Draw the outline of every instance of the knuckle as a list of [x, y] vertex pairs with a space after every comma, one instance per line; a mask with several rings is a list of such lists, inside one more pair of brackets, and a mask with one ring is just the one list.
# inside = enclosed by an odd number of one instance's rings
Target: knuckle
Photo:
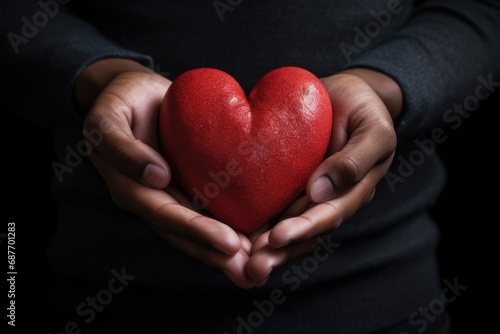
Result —
[[394, 128], [394, 124], [390, 120], [386, 120], [381, 122], [380, 121], [379, 130], [379, 136], [380, 138], [384, 138], [385, 146], [386, 148], [387, 146], [388, 151], [392, 152], [396, 149], [397, 143], [397, 136]]

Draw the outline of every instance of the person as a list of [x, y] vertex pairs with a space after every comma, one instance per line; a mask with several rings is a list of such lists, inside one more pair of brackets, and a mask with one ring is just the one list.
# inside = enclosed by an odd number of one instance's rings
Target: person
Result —
[[[500, 46], [500, 4], [495, 1], [360, 1], [355, 4], [341, 1], [317, 1], [313, 5], [298, 1], [181, 1], [67, 1], [3, 1], [0, 27], [4, 36], [1, 69], [9, 82], [7, 106], [38, 124], [53, 129], [57, 159], [52, 165], [54, 171], [53, 194], [58, 206], [57, 227], [49, 245], [48, 257], [55, 274], [50, 303], [53, 331], [136, 333], [438, 333], [446, 331], [444, 306], [460, 288], [460, 281], [440, 278], [435, 253], [440, 233], [428, 213], [445, 182], [444, 168], [434, 149], [444, 137], [498, 87]], [[175, 177], [159, 151], [157, 122], [159, 106], [172, 80], [191, 68], [208, 67], [222, 69], [237, 79], [246, 92], [269, 70], [290, 65], [305, 68], [321, 79], [330, 96], [334, 117], [331, 142], [326, 158], [311, 176], [303, 195], [284, 212], [282, 218], [251, 235], [244, 235], [192, 207], [186, 195], [169, 184]]]

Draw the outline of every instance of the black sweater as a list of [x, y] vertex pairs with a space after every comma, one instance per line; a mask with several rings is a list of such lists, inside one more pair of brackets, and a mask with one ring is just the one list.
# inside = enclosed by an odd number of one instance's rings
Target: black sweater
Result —
[[[435, 257], [439, 231], [427, 213], [445, 183], [445, 173], [433, 147], [446, 140], [447, 133], [458, 128], [481, 99], [499, 86], [500, 76], [500, 1], [409, 1], [403, 0], [307, 1], [193, 1], [72, 0], [67, 5], [55, 5], [56, 1], [7, 1], [0, 4], [0, 31], [3, 36], [0, 66], [3, 79], [10, 82], [4, 104], [37, 124], [54, 129], [58, 162], [67, 165], [68, 150], [75, 149], [80, 141], [83, 113], [75, 107], [72, 90], [76, 77], [90, 62], [107, 57], [123, 57], [138, 60], [173, 80], [182, 72], [197, 67], [215, 67], [228, 72], [239, 81], [247, 92], [262, 75], [277, 67], [291, 65], [306, 68], [319, 77], [330, 75], [348, 67], [369, 67], [387, 74], [400, 83], [404, 96], [404, 111], [397, 121], [398, 149], [390, 172], [379, 184], [374, 200], [342, 225], [321, 248], [276, 270], [265, 287], [248, 290], [238, 289], [221, 273], [209, 269], [171, 247], [135, 216], [119, 210], [114, 204], [97, 172], [86, 159], [60, 178], [54, 177], [53, 193], [59, 207], [57, 227], [48, 253], [53, 269], [62, 276], [99, 287], [108, 282], [113, 269], [135, 276], [127, 293], [148, 296], [148, 305], [124, 301], [149, 321], [167, 323], [171, 331], [177, 324], [181, 333], [236, 332], [243, 320], [257, 333], [372, 333], [403, 322], [418, 330], [424, 325], [414, 313], [440, 296], [441, 287]], [[275, 296], [272, 317], [250, 319], [258, 304]], [[77, 302], [67, 306], [80, 323], [86, 318], [74, 314]], [[178, 317], [185, 312], [193, 321], [182, 323]], [[121, 325], [132, 329], [134, 321], [122, 319]]]

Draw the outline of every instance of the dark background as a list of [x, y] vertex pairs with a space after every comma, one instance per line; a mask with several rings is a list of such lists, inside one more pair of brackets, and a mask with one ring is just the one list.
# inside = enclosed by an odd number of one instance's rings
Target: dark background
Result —
[[[449, 308], [453, 323], [453, 333], [484, 333], [486, 328], [497, 328], [494, 310], [490, 310], [485, 301], [495, 302], [493, 295], [495, 276], [487, 269], [499, 261], [494, 258], [493, 243], [496, 238], [491, 227], [499, 221], [494, 211], [497, 190], [496, 183], [498, 166], [494, 161], [499, 150], [492, 146], [496, 141], [497, 125], [490, 116], [499, 111], [500, 94], [496, 94], [493, 98], [484, 103], [458, 130], [449, 132], [449, 139], [438, 147], [439, 154], [444, 158], [449, 174], [448, 184], [432, 213], [442, 230], [442, 239], [438, 254], [440, 259], [443, 279], [453, 280], [456, 276], [460, 284], [466, 284], [468, 288]], [[29, 123], [18, 116], [4, 110], [3, 122], [2, 161], [6, 186], [3, 190], [2, 212], [4, 216], [0, 233], [5, 233], [9, 221], [16, 221], [16, 266], [18, 272], [16, 286], [16, 332], [25, 332], [28, 327], [35, 326], [37, 333], [49, 333], [44, 326], [44, 318], [49, 311], [45, 306], [50, 273], [45, 257], [45, 249], [54, 227], [56, 210], [49, 193], [50, 177], [54, 176], [50, 163], [55, 159], [52, 150], [52, 134]], [[6, 239], [2, 239], [1, 249], [5, 250]], [[6, 298], [7, 287], [0, 293]], [[6, 318], [2, 314], [2, 322], [7, 322]], [[6, 305], [3, 298], [2, 309]]]

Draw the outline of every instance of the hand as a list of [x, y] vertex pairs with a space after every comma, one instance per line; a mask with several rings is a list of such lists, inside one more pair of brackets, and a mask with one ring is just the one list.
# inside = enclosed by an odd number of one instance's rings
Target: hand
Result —
[[[158, 151], [157, 117], [163, 97], [171, 82], [138, 64], [138, 68], [129, 63], [127, 70], [121, 73], [116, 68], [114, 60], [104, 60], [108, 64], [95, 63], [84, 72], [75, 87], [75, 96], [82, 107], [91, 106], [84, 123], [84, 133], [94, 133], [99, 130], [102, 135], [102, 142], [93, 148], [90, 159], [104, 180], [116, 204], [121, 208], [136, 214], [148, 222], [154, 231], [175, 247], [207, 265], [222, 270], [236, 285], [246, 288], [252, 287], [257, 283], [246, 275], [245, 266], [248, 261], [251, 245], [248, 239], [228, 226], [195, 211], [181, 192], [170, 186], [170, 171], [167, 163]], [[102, 72], [114, 67], [113, 77], [109, 79], [104, 78]], [[100, 90], [94, 86], [102, 86]], [[95, 92], [93, 97], [89, 92]]]
[[[371, 70], [357, 69], [352, 71], [331, 76], [322, 80], [329, 93], [334, 113], [331, 140], [326, 159], [312, 175], [306, 187], [306, 193], [290, 206], [281, 219], [273, 228], [255, 237], [252, 247], [252, 253], [246, 268], [249, 276], [255, 280], [264, 281], [273, 269], [296, 257], [311, 251], [318, 245], [318, 238], [336, 229], [359, 209], [370, 202], [375, 193], [376, 185], [386, 172], [393, 158], [396, 145], [396, 137], [389, 107], [394, 117], [401, 111], [402, 95], [398, 85], [387, 76]], [[372, 89], [369, 84], [381, 84], [381, 88]]]

